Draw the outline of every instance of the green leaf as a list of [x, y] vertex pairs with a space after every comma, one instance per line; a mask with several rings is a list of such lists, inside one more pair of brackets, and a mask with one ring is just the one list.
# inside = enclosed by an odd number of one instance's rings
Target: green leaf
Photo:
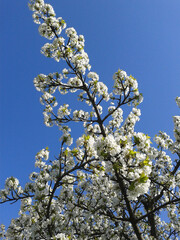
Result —
[[139, 143], [140, 145], [140, 141], [138, 137], [134, 136], [134, 143], [138, 145]]
[[120, 143], [121, 147], [125, 147], [127, 143], [127, 140], [120, 140]]
[[64, 154], [67, 158], [68, 154], [68, 152], [67, 148], [64, 152]]
[[85, 133], [83, 136], [85, 141], [88, 141], [90, 137], [90, 135], [87, 135], [86, 137]]
[[143, 171], [142, 174], [141, 174], [139, 179], [138, 182], [141, 183], [146, 183], [148, 179], [148, 177]]
[[71, 150], [71, 152], [73, 156], [77, 156], [78, 152], [78, 150], [74, 148], [75, 149]]
[[146, 158], [146, 159], [141, 162], [140, 163], [141, 168], [142, 167], [146, 166], [150, 166], [152, 165], [148, 163], [150, 162], [148, 155]]
[[133, 191], [135, 188], [135, 182], [137, 181], [134, 181], [130, 184], [129, 189], [131, 191]]
[[129, 155], [133, 157], [136, 155], [136, 151], [130, 150], [129, 151]]
[[108, 157], [108, 153], [107, 153], [103, 151], [101, 152], [101, 156], [105, 157], [104, 158]]
[[121, 164], [117, 162], [113, 164], [113, 166], [114, 170], [118, 170], [122, 168]]

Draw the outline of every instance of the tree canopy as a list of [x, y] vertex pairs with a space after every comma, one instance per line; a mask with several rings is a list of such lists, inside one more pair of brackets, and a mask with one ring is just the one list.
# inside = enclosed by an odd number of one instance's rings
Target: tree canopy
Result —
[[[155, 148], [147, 134], [135, 131], [135, 123], [140, 120], [141, 112], [139, 106], [143, 99], [143, 95], [139, 92], [137, 80], [119, 68], [113, 75], [113, 91], [109, 92], [108, 87], [99, 80], [99, 75], [91, 70], [88, 55], [85, 51], [85, 41], [83, 35], [79, 35], [74, 28], [67, 28], [65, 20], [60, 17], [56, 17], [53, 7], [42, 0], [30, 0], [29, 7], [33, 12], [34, 22], [39, 25], [39, 34], [51, 41], [42, 46], [41, 53], [48, 58], [51, 58], [58, 62], [64, 61], [66, 65], [61, 71], [47, 74], [39, 74], [34, 80], [35, 88], [42, 93], [40, 101], [44, 108], [44, 122], [47, 127], [57, 126], [61, 133], [59, 154], [56, 158], [49, 157], [49, 150], [47, 146], [36, 154], [35, 166], [38, 170], [30, 174], [29, 180], [23, 188], [16, 177], [7, 178], [4, 189], [0, 190], [0, 204], [21, 201], [21, 205], [18, 218], [12, 220], [10, 226], [6, 229], [2, 224], [0, 235], [2, 239], [51, 239], [55, 240], [62, 239], [120, 239], [124, 240], [133, 239], [143, 240], [148, 239], [177, 239], [180, 235], [179, 207], [180, 197], [179, 191], [180, 181], [180, 116], [174, 116], [174, 141], [164, 132], [159, 132], [154, 138]], [[71, 132], [75, 122], [81, 125], [84, 133], [77, 139], [73, 139]], [[78, 100], [75, 110], [68, 101], [68, 94], [74, 94]], [[59, 95], [67, 95], [67, 103], [59, 104]], [[129, 114], [124, 120], [123, 113], [125, 107], [131, 108]], [[176, 97], [176, 103], [180, 108], [180, 97]]]

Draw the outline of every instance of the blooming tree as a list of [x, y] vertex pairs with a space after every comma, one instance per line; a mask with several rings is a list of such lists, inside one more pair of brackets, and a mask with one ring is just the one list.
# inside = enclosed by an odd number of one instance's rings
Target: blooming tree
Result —
[[[29, 180], [23, 188], [15, 177], [7, 178], [4, 189], [0, 190], [0, 204], [21, 201], [21, 205], [18, 218], [12, 220], [10, 225], [6, 230], [4, 225], [1, 225], [0, 238], [5, 239], [15, 240], [24, 239], [66, 240], [71, 239], [106, 239], [111, 240], [120, 239], [124, 240], [139, 239], [179, 239], [180, 233], [179, 208], [180, 196], [179, 190], [180, 184], [180, 116], [174, 116], [174, 141], [163, 131], [154, 137], [157, 147], [153, 147], [149, 136], [141, 132], [135, 132], [135, 125], [141, 114], [138, 107], [143, 99], [138, 90], [138, 84], [135, 78], [120, 69], [113, 76], [114, 83], [113, 90], [110, 94], [106, 85], [100, 81], [97, 73], [91, 71], [88, 55], [84, 49], [84, 37], [78, 34], [74, 28], [67, 28], [64, 20], [56, 15], [51, 5], [44, 3], [44, 0], [30, 0], [29, 7], [33, 12], [34, 23], [39, 24], [39, 34], [52, 42], [42, 46], [41, 53], [49, 58], [54, 58], [57, 62], [64, 61], [67, 67], [58, 72], [38, 75], [34, 80], [35, 88], [42, 93], [40, 100], [44, 107], [44, 124], [49, 127], [56, 125], [62, 133], [59, 154], [55, 160], [49, 159], [49, 149], [45, 148], [39, 151], [36, 156], [35, 165], [37, 171], [30, 174]], [[68, 104], [58, 105], [57, 98], [58, 94], [71, 94], [76, 93], [79, 101], [75, 110]], [[83, 126], [84, 131], [74, 144], [71, 134], [71, 122], [77, 122]], [[131, 109], [127, 118], [123, 120], [123, 109], [127, 104]], [[180, 108], [180, 97], [176, 97], [176, 103]]]

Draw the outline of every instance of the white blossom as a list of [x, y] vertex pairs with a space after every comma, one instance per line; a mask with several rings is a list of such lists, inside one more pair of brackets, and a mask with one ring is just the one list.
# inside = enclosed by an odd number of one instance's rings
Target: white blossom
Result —
[[178, 106], [179, 108], [180, 106], [180, 97], [176, 97], [176, 102]]

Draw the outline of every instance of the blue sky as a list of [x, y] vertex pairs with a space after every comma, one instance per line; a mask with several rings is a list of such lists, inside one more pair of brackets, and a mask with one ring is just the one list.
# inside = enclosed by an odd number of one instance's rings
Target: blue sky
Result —
[[[68, 27], [74, 27], [78, 33], [85, 35], [86, 45], [86, 51], [89, 55], [92, 71], [96, 71], [100, 76], [100, 80], [105, 82], [110, 88], [113, 84], [112, 75], [119, 68], [124, 70], [138, 79], [139, 87], [144, 97], [144, 101], [140, 106], [142, 113], [141, 120], [137, 125], [137, 130], [142, 131], [153, 137], [160, 130], [165, 131], [173, 137], [173, 126], [172, 115], [178, 115], [179, 111], [174, 101], [176, 96], [180, 96], [180, 7], [179, 0], [108, 0], [63, 0], [55, 1], [49, 1], [53, 6], [57, 15], [63, 17], [67, 23]], [[8, 1], [0, 0], [1, 27], [0, 50], [0, 146], [0, 187], [4, 186], [5, 179], [10, 176], [16, 176], [23, 185], [28, 179], [29, 174], [34, 170], [34, 157], [37, 152], [44, 147], [49, 146], [52, 158], [58, 151], [60, 133], [56, 127], [48, 128], [43, 124], [42, 107], [39, 102], [40, 93], [36, 91], [33, 85], [33, 78], [40, 73], [48, 74], [50, 72], [61, 71], [61, 64], [46, 58], [40, 54], [40, 47], [48, 41], [38, 34], [37, 25], [33, 23], [30, 11], [27, 6], [27, 1], [22, 0], [16, 1]], [[16, 217], [19, 205], [11, 205], [0, 205], [0, 223], [9, 224], [11, 218]]]

